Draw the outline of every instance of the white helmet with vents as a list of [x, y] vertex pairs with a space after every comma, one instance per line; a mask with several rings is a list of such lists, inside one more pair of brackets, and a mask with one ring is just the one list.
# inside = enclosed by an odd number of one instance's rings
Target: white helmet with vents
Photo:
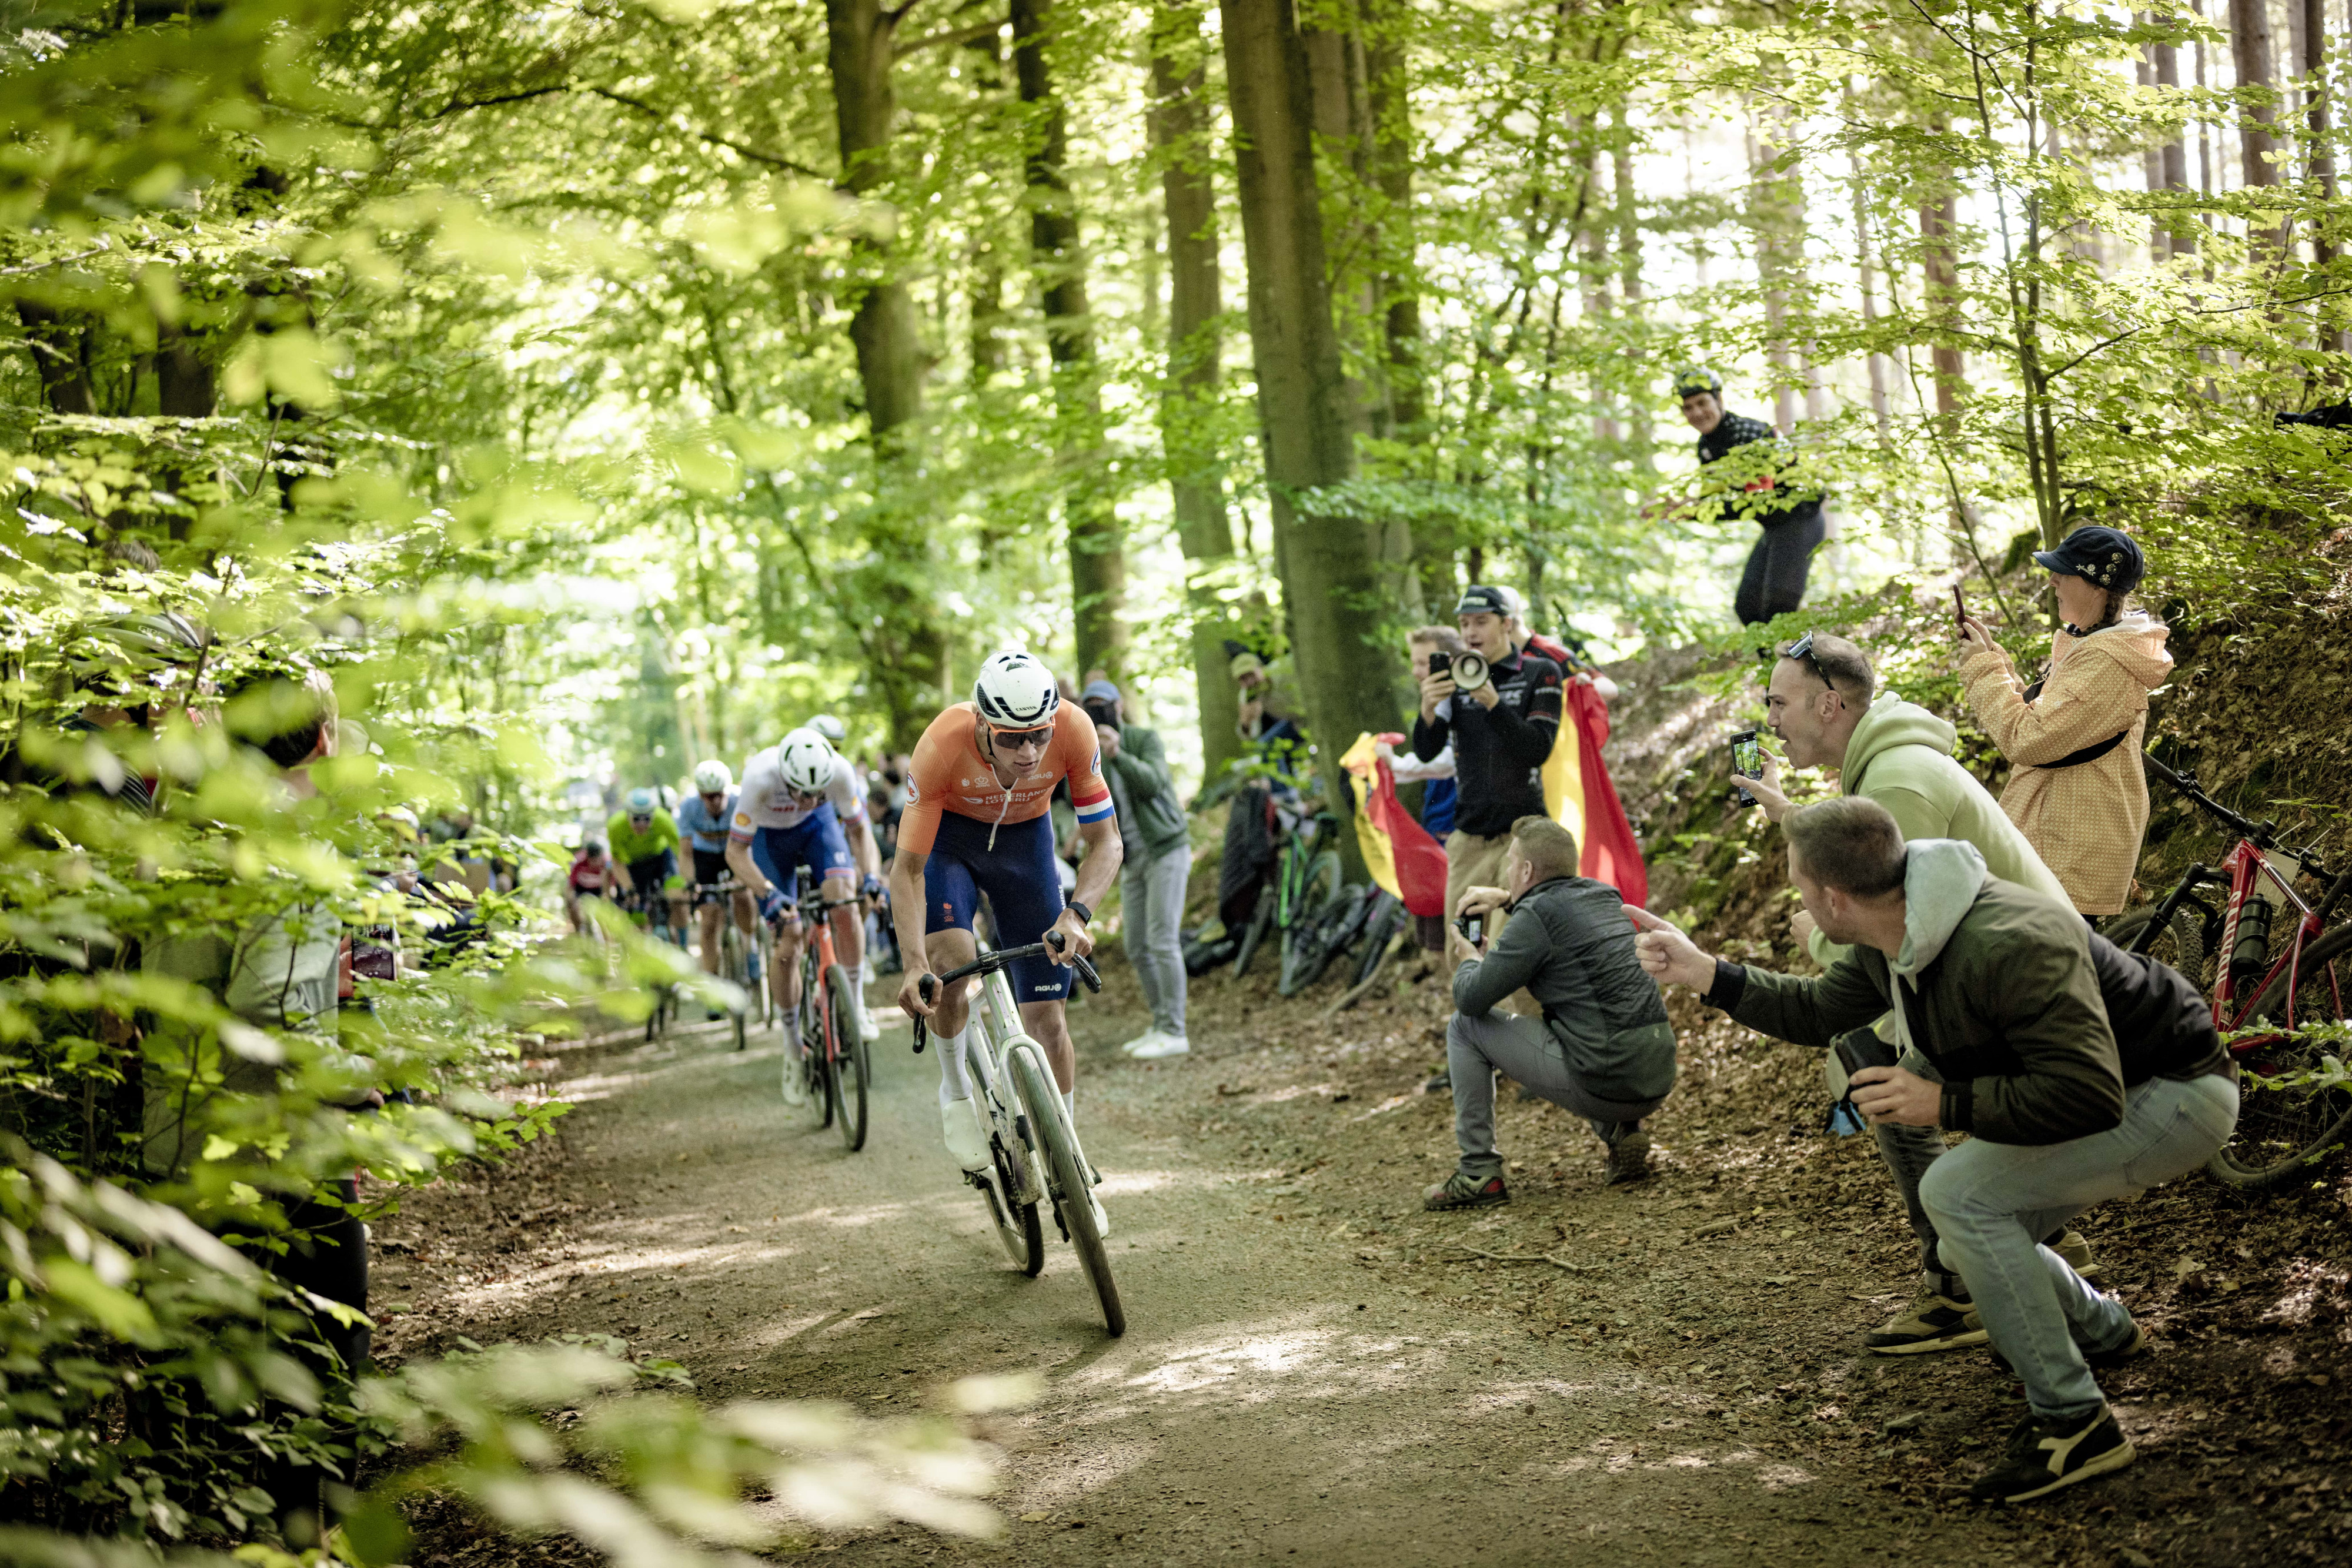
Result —
[[723, 793], [732, 786], [731, 771], [722, 759], [709, 758], [698, 765], [694, 771], [693, 780], [697, 792], [706, 794]]
[[1061, 701], [1058, 682], [1043, 663], [1024, 650], [996, 653], [982, 664], [972, 689], [972, 701], [982, 719], [992, 727], [1008, 728], [1035, 727], [1052, 723]]
[[815, 794], [824, 790], [835, 778], [835, 754], [824, 737], [812, 729], [803, 727], [790, 731], [777, 746], [778, 774], [786, 787], [799, 794]]
[[830, 714], [820, 714], [808, 720], [806, 727], [814, 731], [836, 747], [845, 741], [846, 731], [842, 720]]

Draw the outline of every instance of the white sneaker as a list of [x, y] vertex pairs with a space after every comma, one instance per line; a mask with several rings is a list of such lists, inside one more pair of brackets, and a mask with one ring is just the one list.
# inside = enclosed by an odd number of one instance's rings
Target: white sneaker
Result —
[[1162, 1034], [1134, 1050], [1131, 1053], [1137, 1060], [1154, 1060], [1188, 1054], [1190, 1050], [1189, 1041], [1185, 1037]]
[[856, 1003], [856, 1024], [863, 1040], [869, 1044], [878, 1041], [881, 1037], [881, 1028], [867, 1007], [863, 997], [858, 997]]
[[1148, 1029], [1142, 1033], [1118, 1047], [1123, 1052], [1130, 1056], [1137, 1056], [1147, 1047], [1164, 1038], [1163, 1033], [1155, 1027]]
[[782, 1074], [782, 1100], [787, 1106], [796, 1108], [807, 1105], [811, 1102], [803, 1068], [788, 1045], [786, 1065]]
[[941, 1107], [946, 1147], [960, 1167], [968, 1172], [979, 1172], [990, 1165], [989, 1148], [969, 1100], [950, 1101]]

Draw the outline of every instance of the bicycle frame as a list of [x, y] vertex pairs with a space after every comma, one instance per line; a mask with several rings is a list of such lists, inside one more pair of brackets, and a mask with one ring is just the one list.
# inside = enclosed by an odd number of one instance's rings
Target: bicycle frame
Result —
[[[800, 960], [802, 985], [801, 1007], [811, 1008], [820, 1040], [835, 1041], [843, 1038], [841, 1030], [832, 1027], [832, 998], [823, 977], [838, 962], [830, 917], [833, 909], [856, 904], [858, 899], [829, 900], [823, 897], [821, 883], [814, 879], [810, 867], [800, 867], [797, 874], [804, 890], [795, 908], [804, 923], [814, 925], [814, 932], [805, 938]], [[838, 1053], [827, 1044], [828, 1060], [838, 1061]]]
[[1015, 1189], [1003, 1196], [1013, 1207], [1044, 1200], [1046, 1188], [1025, 1110], [1013, 1105], [1017, 1096], [1011, 1088], [1009, 1062], [1013, 1051], [1025, 1049], [1035, 1053], [1042, 1068], [1045, 1063], [1043, 1047], [1024, 1030], [1004, 970], [987, 974], [972, 1004], [973, 1011], [985, 1018], [985, 1048], [974, 1040], [967, 1050], [965, 1065], [978, 1092], [983, 1094], [998, 1137], [1013, 1166]]

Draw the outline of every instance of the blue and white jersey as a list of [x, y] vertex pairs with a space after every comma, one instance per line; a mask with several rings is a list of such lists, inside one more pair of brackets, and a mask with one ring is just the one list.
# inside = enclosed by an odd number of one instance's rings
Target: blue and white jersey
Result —
[[715, 815], [706, 805], [700, 794], [688, 795], [674, 815], [679, 829], [688, 835], [693, 848], [707, 853], [723, 852], [726, 847], [730, 821], [736, 809], [737, 792], [730, 790]]

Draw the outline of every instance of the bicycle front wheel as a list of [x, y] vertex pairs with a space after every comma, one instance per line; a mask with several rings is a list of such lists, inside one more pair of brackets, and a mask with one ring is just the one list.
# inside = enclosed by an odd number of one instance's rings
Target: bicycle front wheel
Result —
[[[1045, 1247], [1041, 1220], [1036, 1201], [1017, 1202], [1013, 1195], [1024, 1188], [1014, 1162], [1028, 1160], [1027, 1149], [1016, 1142], [1011, 1148], [995, 1136], [988, 1093], [981, 1088], [980, 1070], [969, 1061], [966, 1065], [976, 1091], [966, 1105], [978, 1124], [980, 1138], [992, 1151], [992, 1167], [969, 1178], [983, 1192], [995, 1231], [1012, 1264], [1027, 1277], [1036, 1277], [1045, 1264]], [[976, 1055], [980, 1048], [976, 1039], [970, 1050]]]
[[[2193, 901], [2180, 905], [2164, 928], [2146, 937], [2144, 952], [2186, 977], [2210, 997], [2211, 990], [2205, 932], [2207, 910]], [[2119, 947], [2129, 949], [2138, 943], [2158, 912], [2155, 905], [2143, 905], [2124, 911], [2103, 925], [2100, 933]]]
[[831, 1047], [834, 1088], [842, 1138], [851, 1153], [865, 1147], [868, 1130], [867, 1089], [870, 1061], [867, 1046], [857, 1025], [851, 984], [845, 968], [837, 964], [825, 970], [827, 999], [826, 1023]]
[[1060, 1226], [1076, 1250], [1113, 1338], [1123, 1334], [1126, 1325], [1123, 1306], [1110, 1268], [1108, 1251], [1095, 1220], [1087, 1175], [1079, 1157], [1076, 1141], [1065, 1119], [1059, 1090], [1034, 1048], [1021, 1044], [1011, 1054], [1012, 1068], [1031, 1128], [1046, 1159], [1050, 1179], [1049, 1190]]
[[2243, 1072], [2279, 1082], [2267, 1088], [2249, 1076], [2241, 1078], [2241, 1112], [2231, 1136], [2209, 1162], [2207, 1169], [2219, 1182], [2242, 1191], [2260, 1192], [2299, 1180], [2331, 1151], [2352, 1140], [2352, 1089], [2328, 1072], [2326, 1058], [2342, 1059], [2342, 1046], [2315, 1034], [2315, 1026], [2345, 1022], [2352, 985], [2352, 925], [2325, 932], [2305, 947], [2293, 981], [2293, 1029], [2288, 1029], [2289, 976], [2282, 971], [2257, 997], [2248, 1016], [2282, 1032], [2232, 1049]]
[[1360, 987], [1367, 984], [1385, 963], [1399, 935], [1412, 918], [1402, 904], [1383, 892], [1377, 910], [1371, 920], [1358, 965], [1353, 974], [1352, 985]]

